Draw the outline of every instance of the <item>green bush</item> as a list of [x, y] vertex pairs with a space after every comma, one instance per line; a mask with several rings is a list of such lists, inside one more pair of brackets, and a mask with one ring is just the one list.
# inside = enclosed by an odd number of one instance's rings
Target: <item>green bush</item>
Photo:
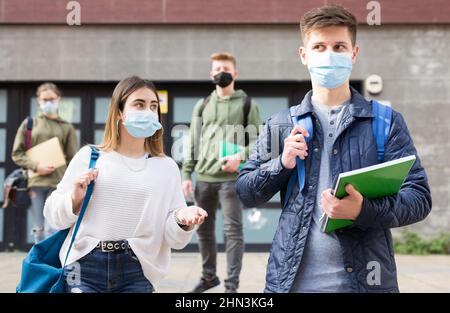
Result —
[[413, 254], [417, 255], [440, 254], [450, 254], [450, 234], [441, 234], [437, 237], [429, 240], [424, 240], [417, 234], [410, 231], [405, 231], [401, 239], [394, 239], [394, 249], [396, 253], [401, 254]]

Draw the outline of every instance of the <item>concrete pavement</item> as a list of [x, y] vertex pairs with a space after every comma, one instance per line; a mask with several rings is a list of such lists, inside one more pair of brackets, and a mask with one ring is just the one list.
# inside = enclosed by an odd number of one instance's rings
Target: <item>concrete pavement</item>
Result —
[[[450, 256], [433, 255], [429, 256], [416, 256], [398, 255], [396, 258], [398, 270], [398, 278], [401, 292], [441, 292], [450, 293]], [[201, 260], [198, 253], [173, 253], [171, 269], [168, 275], [157, 288], [157, 292], [172, 292], [181, 293], [189, 291], [198, 281], [201, 270]], [[244, 257], [241, 278], [240, 292], [259, 293], [263, 291], [268, 253], [246, 253]], [[17, 252], [11, 253], [5, 252], [0, 254], [0, 293], [13, 292], [20, 276], [20, 266], [25, 253]], [[218, 274], [222, 281], [226, 272], [226, 260], [224, 252], [218, 254]], [[207, 292], [223, 292], [224, 288], [222, 284]]]

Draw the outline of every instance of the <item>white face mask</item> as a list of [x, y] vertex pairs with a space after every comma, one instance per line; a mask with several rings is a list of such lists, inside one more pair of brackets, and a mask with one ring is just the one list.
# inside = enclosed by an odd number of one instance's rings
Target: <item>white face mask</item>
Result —
[[135, 138], [145, 138], [150, 137], [158, 130], [162, 128], [162, 126], [159, 122], [158, 114], [152, 111], [147, 110], [143, 111], [132, 110], [127, 112], [123, 123], [128, 132]]
[[307, 64], [312, 80], [319, 85], [328, 89], [333, 89], [345, 83], [349, 79], [352, 69], [352, 53], [341, 53], [329, 51], [323, 52], [310, 52], [308, 55], [308, 64]]
[[51, 100], [53, 101], [44, 101], [40, 106], [43, 113], [49, 116], [49, 115], [53, 115], [57, 113], [58, 111], [58, 104], [56, 100]]

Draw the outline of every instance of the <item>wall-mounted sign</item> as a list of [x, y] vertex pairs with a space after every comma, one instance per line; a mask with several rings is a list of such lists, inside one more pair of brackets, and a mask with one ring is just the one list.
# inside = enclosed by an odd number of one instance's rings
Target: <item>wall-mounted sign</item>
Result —
[[167, 114], [168, 112], [168, 91], [166, 90], [159, 90], [157, 91], [160, 102], [160, 110], [161, 114]]

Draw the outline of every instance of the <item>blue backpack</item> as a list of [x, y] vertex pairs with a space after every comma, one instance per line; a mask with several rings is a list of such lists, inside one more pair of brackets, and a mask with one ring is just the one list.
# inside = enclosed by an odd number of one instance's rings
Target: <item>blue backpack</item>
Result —
[[[64, 267], [75, 239], [87, 207], [94, 188], [93, 180], [88, 186], [79, 216], [77, 220], [67, 253], [65, 259], [64, 264], [61, 266], [59, 255], [62, 246], [69, 233], [70, 229], [60, 230], [46, 239], [34, 245], [29, 252], [27, 256], [23, 261], [21, 278], [16, 290], [17, 293], [64, 293]], [[99, 156], [99, 152], [96, 148], [91, 146], [91, 156], [89, 165], [89, 169], [93, 169]]]
[[[377, 157], [379, 162], [382, 162], [384, 156], [385, 144], [389, 134], [392, 116], [392, 107], [384, 105], [374, 100], [371, 100], [372, 110], [374, 117], [372, 121], [372, 127], [373, 135], [377, 145]], [[289, 181], [285, 199], [285, 205], [292, 194], [296, 178], [298, 177], [299, 192], [302, 192], [305, 184], [305, 178], [306, 174], [304, 161], [297, 157], [296, 160], [296, 171], [292, 174]], [[299, 119], [295, 114], [292, 106], [290, 110], [292, 120], [294, 125], [299, 125], [309, 133], [309, 137], [305, 138], [306, 143], [308, 143], [312, 140], [314, 132], [313, 122], [310, 113]]]

